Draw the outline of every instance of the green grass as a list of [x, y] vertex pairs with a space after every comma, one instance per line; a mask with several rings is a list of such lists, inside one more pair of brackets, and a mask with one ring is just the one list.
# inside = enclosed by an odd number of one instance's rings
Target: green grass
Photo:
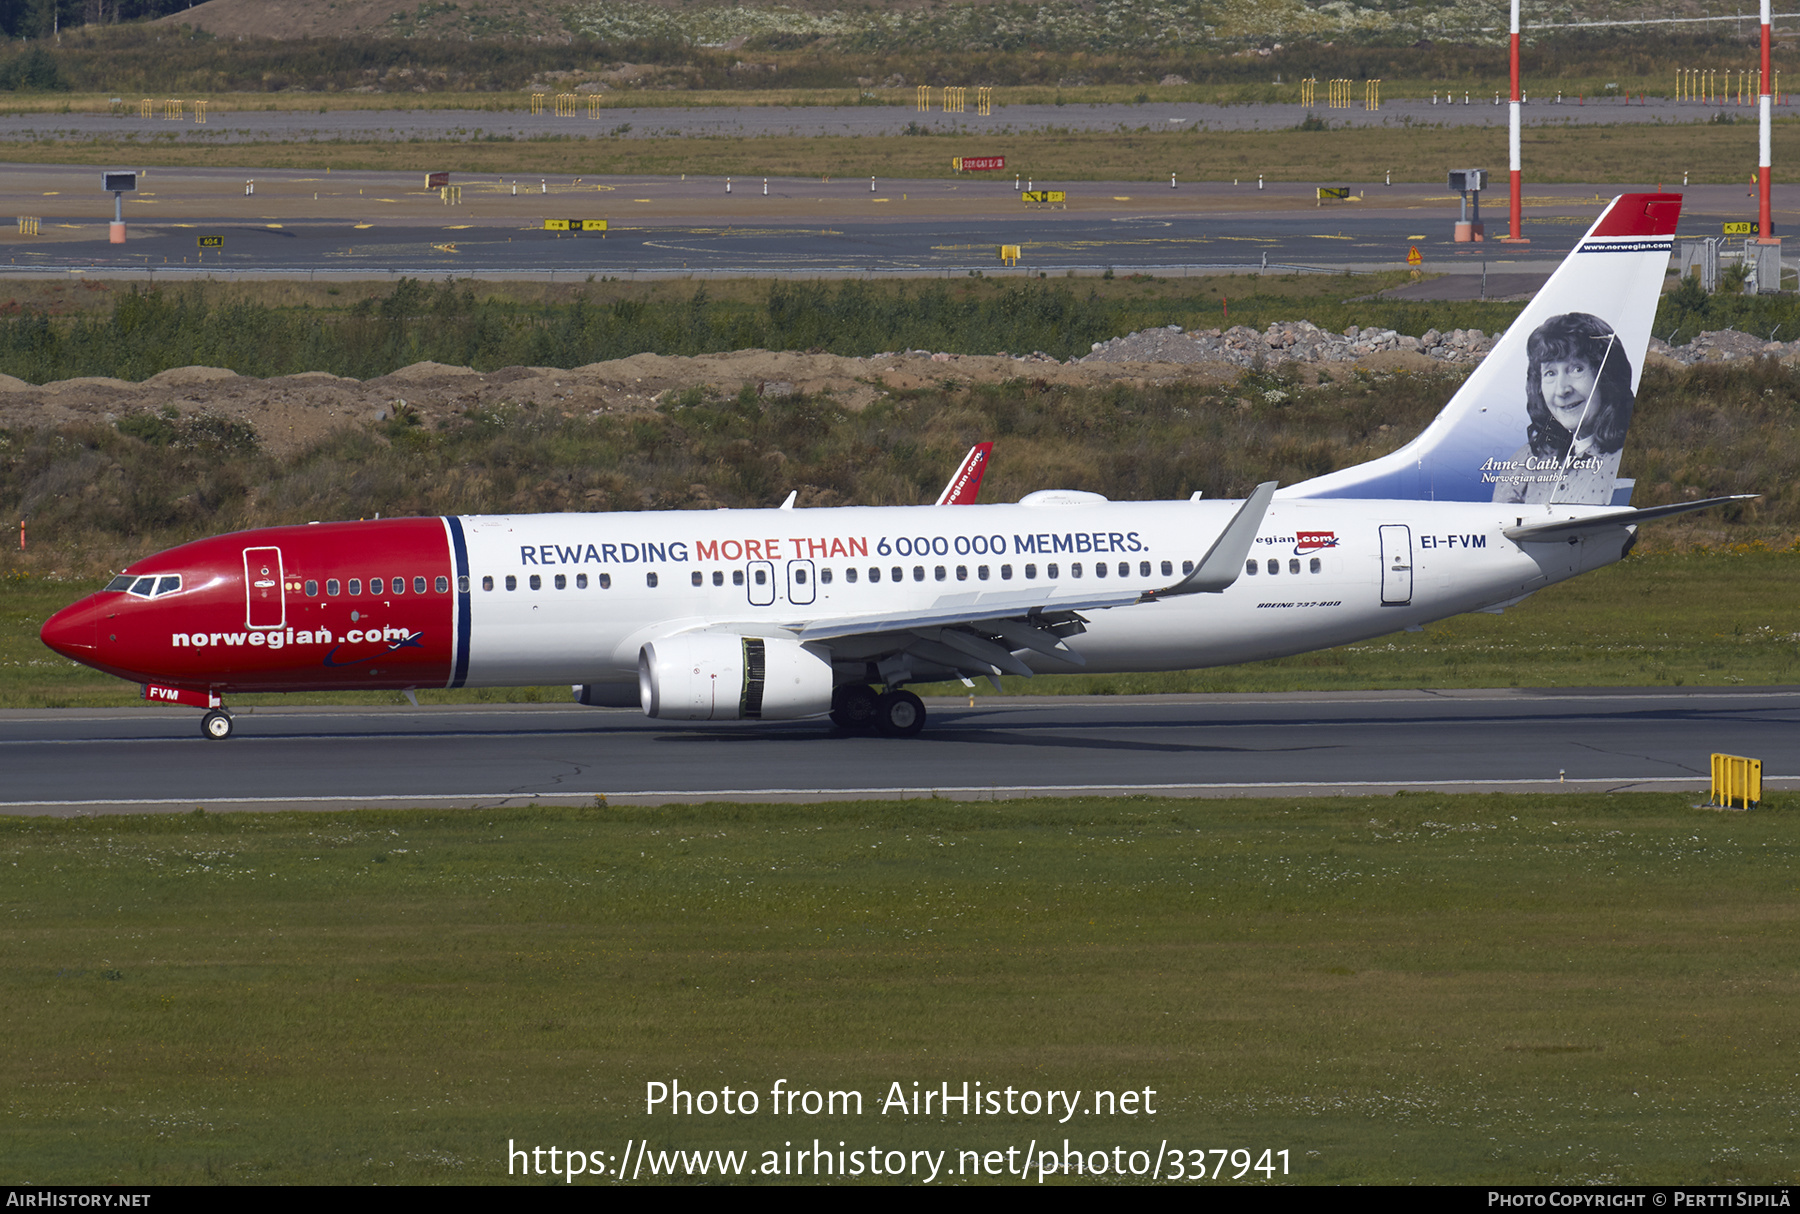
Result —
[[[1397, 688], [1651, 686], [1725, 687], [1800, 683], [1800, 639], [1792, 606], [1800, 595], [1800, 553], [1726, 550], [1640, 556], [1542, 591], [1501, 616], [1474, 614], [1452, 617], [1422, 630], [1273, 661], [1167, 674], [1004, 677], [1005, 694], [1140, 694], [1162, 692], [1248, 692]], [[17, 579], [0, 583], [0, 707], [108, 706], [141, 703], [136, 687], [64, 660], [41, 645], [36, 632], [49, 614], [94, 588], [90, 585]], [[419, 692], [424, 703], [564, 702], [566, 687]], [[397, 692], [233, 696], [233, 705], [300, 703], [404, 703]], [[930, 694], [966, 694], [958, 683], [918, 688]], [[974, 694], [992, 694], [984, 682]]]
[[[1489, 1183], [1793, 1183], [1796, 844], [1790, 808], [1719, 815], [1676, 796], [1587, 796], [957, 803], [0, 819], [5, 914], [0, 1182], [18, 1184], [503, 1182], [506, 1142], [619, 1153], [630, 1138], [661, 1148], [780, 1149], [785, 1142], [982, 1151], [1039, 1144], [1288, 1150], [1296, 1182]], [[926, 1118], [875, 1112], [889, 1085], [969, 1081], [991, 1088], [1154, 1090], [1155, 1116]], [[758, 1117], [645, 1115], [650, 1080], [763, 1093]], [[863, 1092], [863, 1117], [769, 1117], [766, 1094], [775, 1082]]]
[[[593, 139], [553, 136], [518, 141], [280, 142], [230, 144], [176, 143], [169, 133], [150, 129], [144, 139], [45, 140], [7, 143], [5, 157], [14, 163], [133, 164], [170, 167], [231, 165], [267, 169], [418, 172], [451, 168], [460, 173], [544, 173], [586, 175], [687, 175], [925, 179], [953, 178], [952, 157], [972, 153], [970, 136], [792, 136], [608, 139], [600, 122]], [[1140, 129], [1123, 132], [1033, 132], [979, 136], [980, 152], [1002, 155], [1041, 182], [1142, 181], [1149, 187], [1176, 171], [1184, 181], [1267, 180], [1332, 184], [1379, 182], [1390, 169], [1396, 182], [1442, 182], [1441, 164], [1497, 162], [1506, 155], [1506, 127], [1446, 127], [1396, 119], [1393, 126], [1304, 131], [1169, 131], [1157, 107], [1145, 106]], [[1753, 121], [1726, 128], [1709, 124], [1531, 127], [1522, 136], [1529, 183], [1675, 184], [1686, 170], [1695, 184], [1742, 182], [1758, 136]], [[1782, 117], [1772, 125], [1773, 155], [1784, 164], [1800, 159], [1800, 120]], [[1298, 126], [1309, 111], [1295, 104], [1292, 121]], [[1332, 110], [1313, 110], [1330, 123]]]

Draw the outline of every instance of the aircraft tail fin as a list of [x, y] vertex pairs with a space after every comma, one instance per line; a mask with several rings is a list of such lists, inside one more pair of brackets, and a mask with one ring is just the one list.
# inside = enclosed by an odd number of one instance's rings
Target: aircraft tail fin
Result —
[[1290, 486], [1280, 497], [1488, 501], [1607, 505], [1630, 490], [1616, 478], [1682, 203], [1678, 194], [1627, 194], [1616, 197], [1430, 425], [1410, 443], [1387, 456]]

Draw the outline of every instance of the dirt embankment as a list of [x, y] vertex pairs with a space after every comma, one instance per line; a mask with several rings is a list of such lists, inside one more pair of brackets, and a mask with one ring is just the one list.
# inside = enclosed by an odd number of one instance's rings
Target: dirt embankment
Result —
[[401, 409], [415, 410], [425, 425], [469, 409], [528, 405], [570, 416], [626, 413], [653, 409], [668, 394], [699, 387], [716, 396], [735, 396], [747, 384], [765, 398], [828, 392], [846, 407], [860, 410], [887, 393], [945, 383], [999, 382], [1018, 378], [1081, 386], [1127, 381], [1139, 384], [1172, 379], [1213, 383], [1233, 379], [1242, 372], [1234, 366], [1125, 362], [1063, 364], [1047, 356], [1012, 357], [911, 353], [859, 358], [753, 350], [688, 358], [647, 354], [572, 369], [513, 367], [485, 373], [433, 363], [419, 363], [364, 382], [318, 372], [261, 380], [217, 368], [191, 367], [168, 370], [140, 383], [92, 377], [35, 385], [0, 375], [0, 427], [26, 428], [115, 419], [136, 412], [174, 408], [182, 413], [206, 412], [249, 422], [271, 453], [287, 456], [337, 429], [383, 420]]

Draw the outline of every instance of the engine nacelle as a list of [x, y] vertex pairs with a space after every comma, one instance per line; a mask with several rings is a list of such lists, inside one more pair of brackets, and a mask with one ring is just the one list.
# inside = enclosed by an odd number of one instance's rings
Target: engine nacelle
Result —
[[677, 720], [794, 719], [823, 715], [831, 709], [833, 674], [828, 652], [818, 645], [805, 645], [789, 639], [769, 639], [720, 633], [692, 633], [644, 644], [639, 655], [639, 692], [642, 709], [648, 717]]

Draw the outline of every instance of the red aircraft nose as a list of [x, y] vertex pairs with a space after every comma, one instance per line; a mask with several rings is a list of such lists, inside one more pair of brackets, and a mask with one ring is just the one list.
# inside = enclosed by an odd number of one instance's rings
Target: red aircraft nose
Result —
[[40, 638], [48, 646], [60, 654], [73, 660], [86, 662], [95, 655], [97, 626], [102, 611], [94, 597], [90, 596], [58, 612], [48, 619], [40, 631]]

